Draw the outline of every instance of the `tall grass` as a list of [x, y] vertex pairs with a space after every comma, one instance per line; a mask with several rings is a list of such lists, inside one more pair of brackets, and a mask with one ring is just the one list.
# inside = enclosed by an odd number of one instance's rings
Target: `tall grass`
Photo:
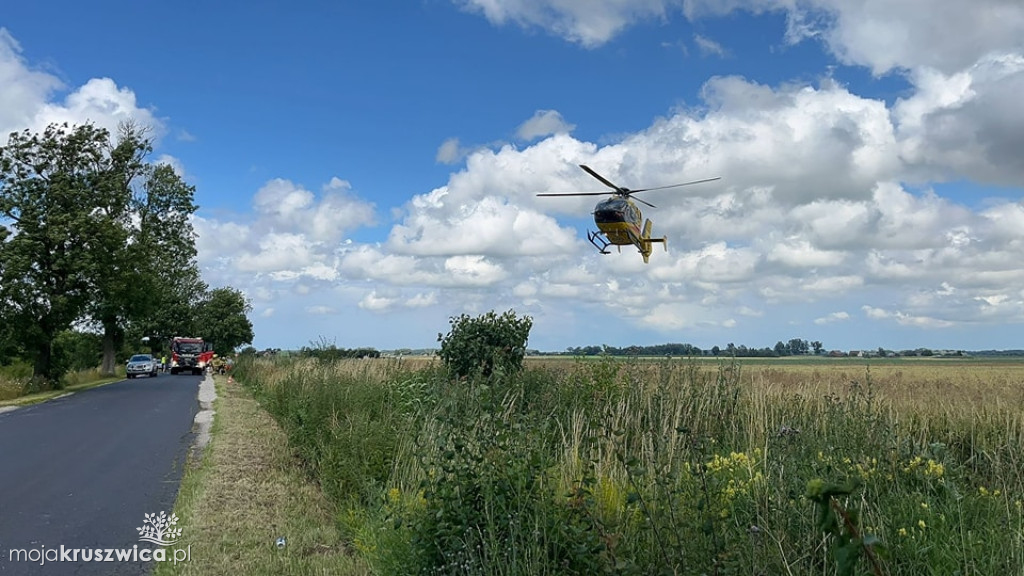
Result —
[[93, 384], [111, 381], [125, 376], [125, 366], [119, 366], [114, 377], [101, 375], [99, 367], [87, 369], [70, 371], [64, 375], [56, 385], [32, 377], [33, 372], [32, 366], [26, 363], [17, 363], [12, 365], [0, 367], [0, 401], [16, 399], [47, 392], [52, 392], [67, 389], [79, 389]]
[[[1024, 574], [1024, 399], [1016, 376], [980, 380], [943, 373], [880, 375], [873, 369], [836, 375], [823, 368], [801, 373], [682, 361], [634, 362], [607, 359], [530, 368], [521, 373], [453, 383], [435, 365], [413, 369], [394, 361], [261, 361], [237, 366], [236, 378], [250, 386], [287, 432], [293, 447], [341, 510], [340, 521], [358, 550], [380, 574], [838, 574], [838, 543], [822, 527], [807, 486], [856, 481], [857, 490], [837, 501], [865, 540], [886, 574]], [[861, 574], [872, 569], [863, 557], [855, 567]], [[935, 391], [957, 400], [940, 402]]]
[[23, 362], [0, 367], [0, 401], [16, 398], [25, 394], [26, 390], [30, 390], [30, 383], [32, 375], [32, 365]]

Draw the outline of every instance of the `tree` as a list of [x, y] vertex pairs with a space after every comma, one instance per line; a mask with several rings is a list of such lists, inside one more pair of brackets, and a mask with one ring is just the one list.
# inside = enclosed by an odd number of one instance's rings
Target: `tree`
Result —
[[[130, 320], [127, 331], [127, 340], [136, 342], [147, 335], [154, 345], [164, 349], [171, 338], [175, 336], [194, 336], [200, 334], [198, 318], [201, 307], [208, 297], [209, 288], [201, 278], [197, 264], [193, 262], [180, 262], [176, 265], [161, 265], [156, 273], [159, 289], [148, 295], [151, 300], [150, 305], [141, 317]], [[162, 263], [162, 258], [158, 258], [158, 263]]]
[[812, 347], [815, 355], [821, 354], [823, 349], [823, 343], [819, 341], [813, 341], [811, 344]]
[[251, 304], [239, 290], [229, 287], [224, 287], [211, 290], [198, 307], [196, 319], [199, 334], [207, 341], [213, 344], [215, 353], [222, 355], [233, 353], [239, 346], [251, 343], [254, 337], [252, 322], [246, 317], [251, 310]]
[[105, 240], [94, 225], [93, 216], [101, 199], [95, 195], [103, 161], [107, 131], [90, 125], [71, 127], [50, 125], [41, 135], [27, 131], [11, 133], [6, 146], [0, 148], [0, 270], [0, 320], [23, 339], [25, 349], [33, 361], [33, 375], [59, 386], [60, 371], [51, 363], [55, 338], [82, 316], [90, 295], [90, 270], [96, 266], [94, 247]]
[[88, 124], [75, 127], [51, 125], [40, 135], [26, 131], [12, 134], [6, 147], [0, 149], [0, 218], [9, 221], [10, 230], [0, 224], [0, 300], [4, 324], [23, 338], [25, 348], [35, 363], [35, 374], [56, 383], [61, 370], [52, 364], [54, 338], [76, 322], [102, 332], [102, 371], [113, 374], [116, 354], [131, 324], [147, 323], [181, 283], [173, 274], [182, 269], [196, 269], [194, 235], [189, 218], [194, 212], [194, 189], [184, 184], [168, 165], [153, 165], [144, 160], [153, 149], [144, 129], [127, 122], [120, 126], [117, 143], [112, 143], [108, 131]]
[[[189, 218], [195, 211], [194, 188], [185, 184], [169, 165], [145, 163], [145, 158], [153, 150], [145, 130], [132, 123], [123, 123], [119, 128], [119, 139], [111, 149], [95, 194], [102, 199], [102, 208], [93, 213], [96, 229], [103, 232], [103, 241], [93, 246], [96, 265], [90, 269], [93, 289], [86, 319], [102, 328], [103, 339], [102, 374], [114, 373], [116, 350], [122, 346], [127, 326], [133, 322], [143, 321], [159, 313], [159, 308], [172, 303], [160, 301], [168, 295], [181, 296], [173, 289], [180, 284], [175, 276], [180, 271], [196, 267], [195, 235]], [[180, 304], [171, 307], [180, 314]]]
[[807, 341], [799, 338], [789, 339], [787, 347], [791, 355], [799, 355], [806, 354], [809, 350], [810, 347]]
[[508, 310], [500, 316], [491, 311], [474, 319], [466, 314], [450, 318], [451, 329], [447, 335], [438, 334], [438, 340], [441, 344], [439, 355], [451, 373], [457, 377], [468, 377], [478, 372], [485, 376], [491, 375], [496, 368], [508, 373], [521, 370], [532, 322], [529, 316], [518, 318], [513, 310]]

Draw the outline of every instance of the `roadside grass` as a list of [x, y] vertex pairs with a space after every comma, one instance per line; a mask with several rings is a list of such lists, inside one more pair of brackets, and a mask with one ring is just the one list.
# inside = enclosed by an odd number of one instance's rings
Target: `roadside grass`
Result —
[[98, 369], [92, 369], [69, 373], [63, 377], [64, 389], [32, 391], [30, 382], [31, 372], [30, 368], [27, 377], [5, 378], [0, 374], [0, 407], [19, 406], [26, 406], [44, 402], [59, 396], [125, 380], [124, 371], [122, 367], [118, 374], [112, 377], [101, 376]]
[[779, 367], [680, 361], [627, 361], [606, 358], [530, 367], [521, 374], [452, 382], [437, 366], [418, 369], [364, 361], [266, 360], [238, 364], [236, 374], [284, 428], [289, 441], [337, 507], [343, 535], [378, 574], [397, 574], [856, 574], [919, 575], [1024, 573], [1024, 364], [985, 365], [916, 363]]
[[[256, 576], [357, 575], [370, 574], [366, 563], [353, 555], [343, 542], [334, 521], [334, 509], [294, 456], [284, 433], [244, 388], [219, 376], [215, 378], [218, 396], [213, 406], [216, 413], [211, 431], [211, 441], [184, 473], [175, 508], [183, 536], [176, 548], [191, 547], [191, 561], [175, 565], [169, 562], [157, 565], [153, 576], [243, 574]], [[285, 537], [285, 547], [278, 548], [275, 541]]]

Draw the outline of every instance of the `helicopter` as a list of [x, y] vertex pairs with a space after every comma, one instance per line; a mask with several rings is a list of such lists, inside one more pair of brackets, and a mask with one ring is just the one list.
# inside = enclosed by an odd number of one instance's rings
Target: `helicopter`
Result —
[[602, 255], [611, 253], [606, 249], [614, 244], [621, 254], [621, 246], [634, 245], [643, 257], [644, 264], [648, 263], [654, 243], [661, 243], [667, 252], [667, 237], [651, 238], [652, 223], [650, 219], [644, 221], [640, 210], [633, 201], [634, 200], [655, 209], [653, 204], [631, 195], [641, 192], [680, 187], [719, 180], [720, 176], [671, 185], [633, 190], [614, 184], [586, 165], [581, 164], [580, 168], [613, 190], [612, 192], [539, 193], [537, 196], [583, 196], [612, 195], [612, 197], [598, 203], [592, 213], [598, 232], [588, 231], [588, 239]]

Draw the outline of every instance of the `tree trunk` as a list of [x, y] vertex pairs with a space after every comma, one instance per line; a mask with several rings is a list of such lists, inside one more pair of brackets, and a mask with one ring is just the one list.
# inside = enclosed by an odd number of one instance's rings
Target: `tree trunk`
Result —
[[104, 321], [102, 343], [103, 352], [100, 372], [102, 376], [114, 376], [116, 368], [116, 350], [120, 334], [120, 331], [116, 323], [112, 321]]
[[55, 377], [51, 373], [53, 368], [52, 363], [52, 340], [45, 340], [38, 345], [34, 366], [33, 378], [39, 379], [43, 381], [48, 385], [55, 389], [61, 389], [61, 384], [59, 376]]

